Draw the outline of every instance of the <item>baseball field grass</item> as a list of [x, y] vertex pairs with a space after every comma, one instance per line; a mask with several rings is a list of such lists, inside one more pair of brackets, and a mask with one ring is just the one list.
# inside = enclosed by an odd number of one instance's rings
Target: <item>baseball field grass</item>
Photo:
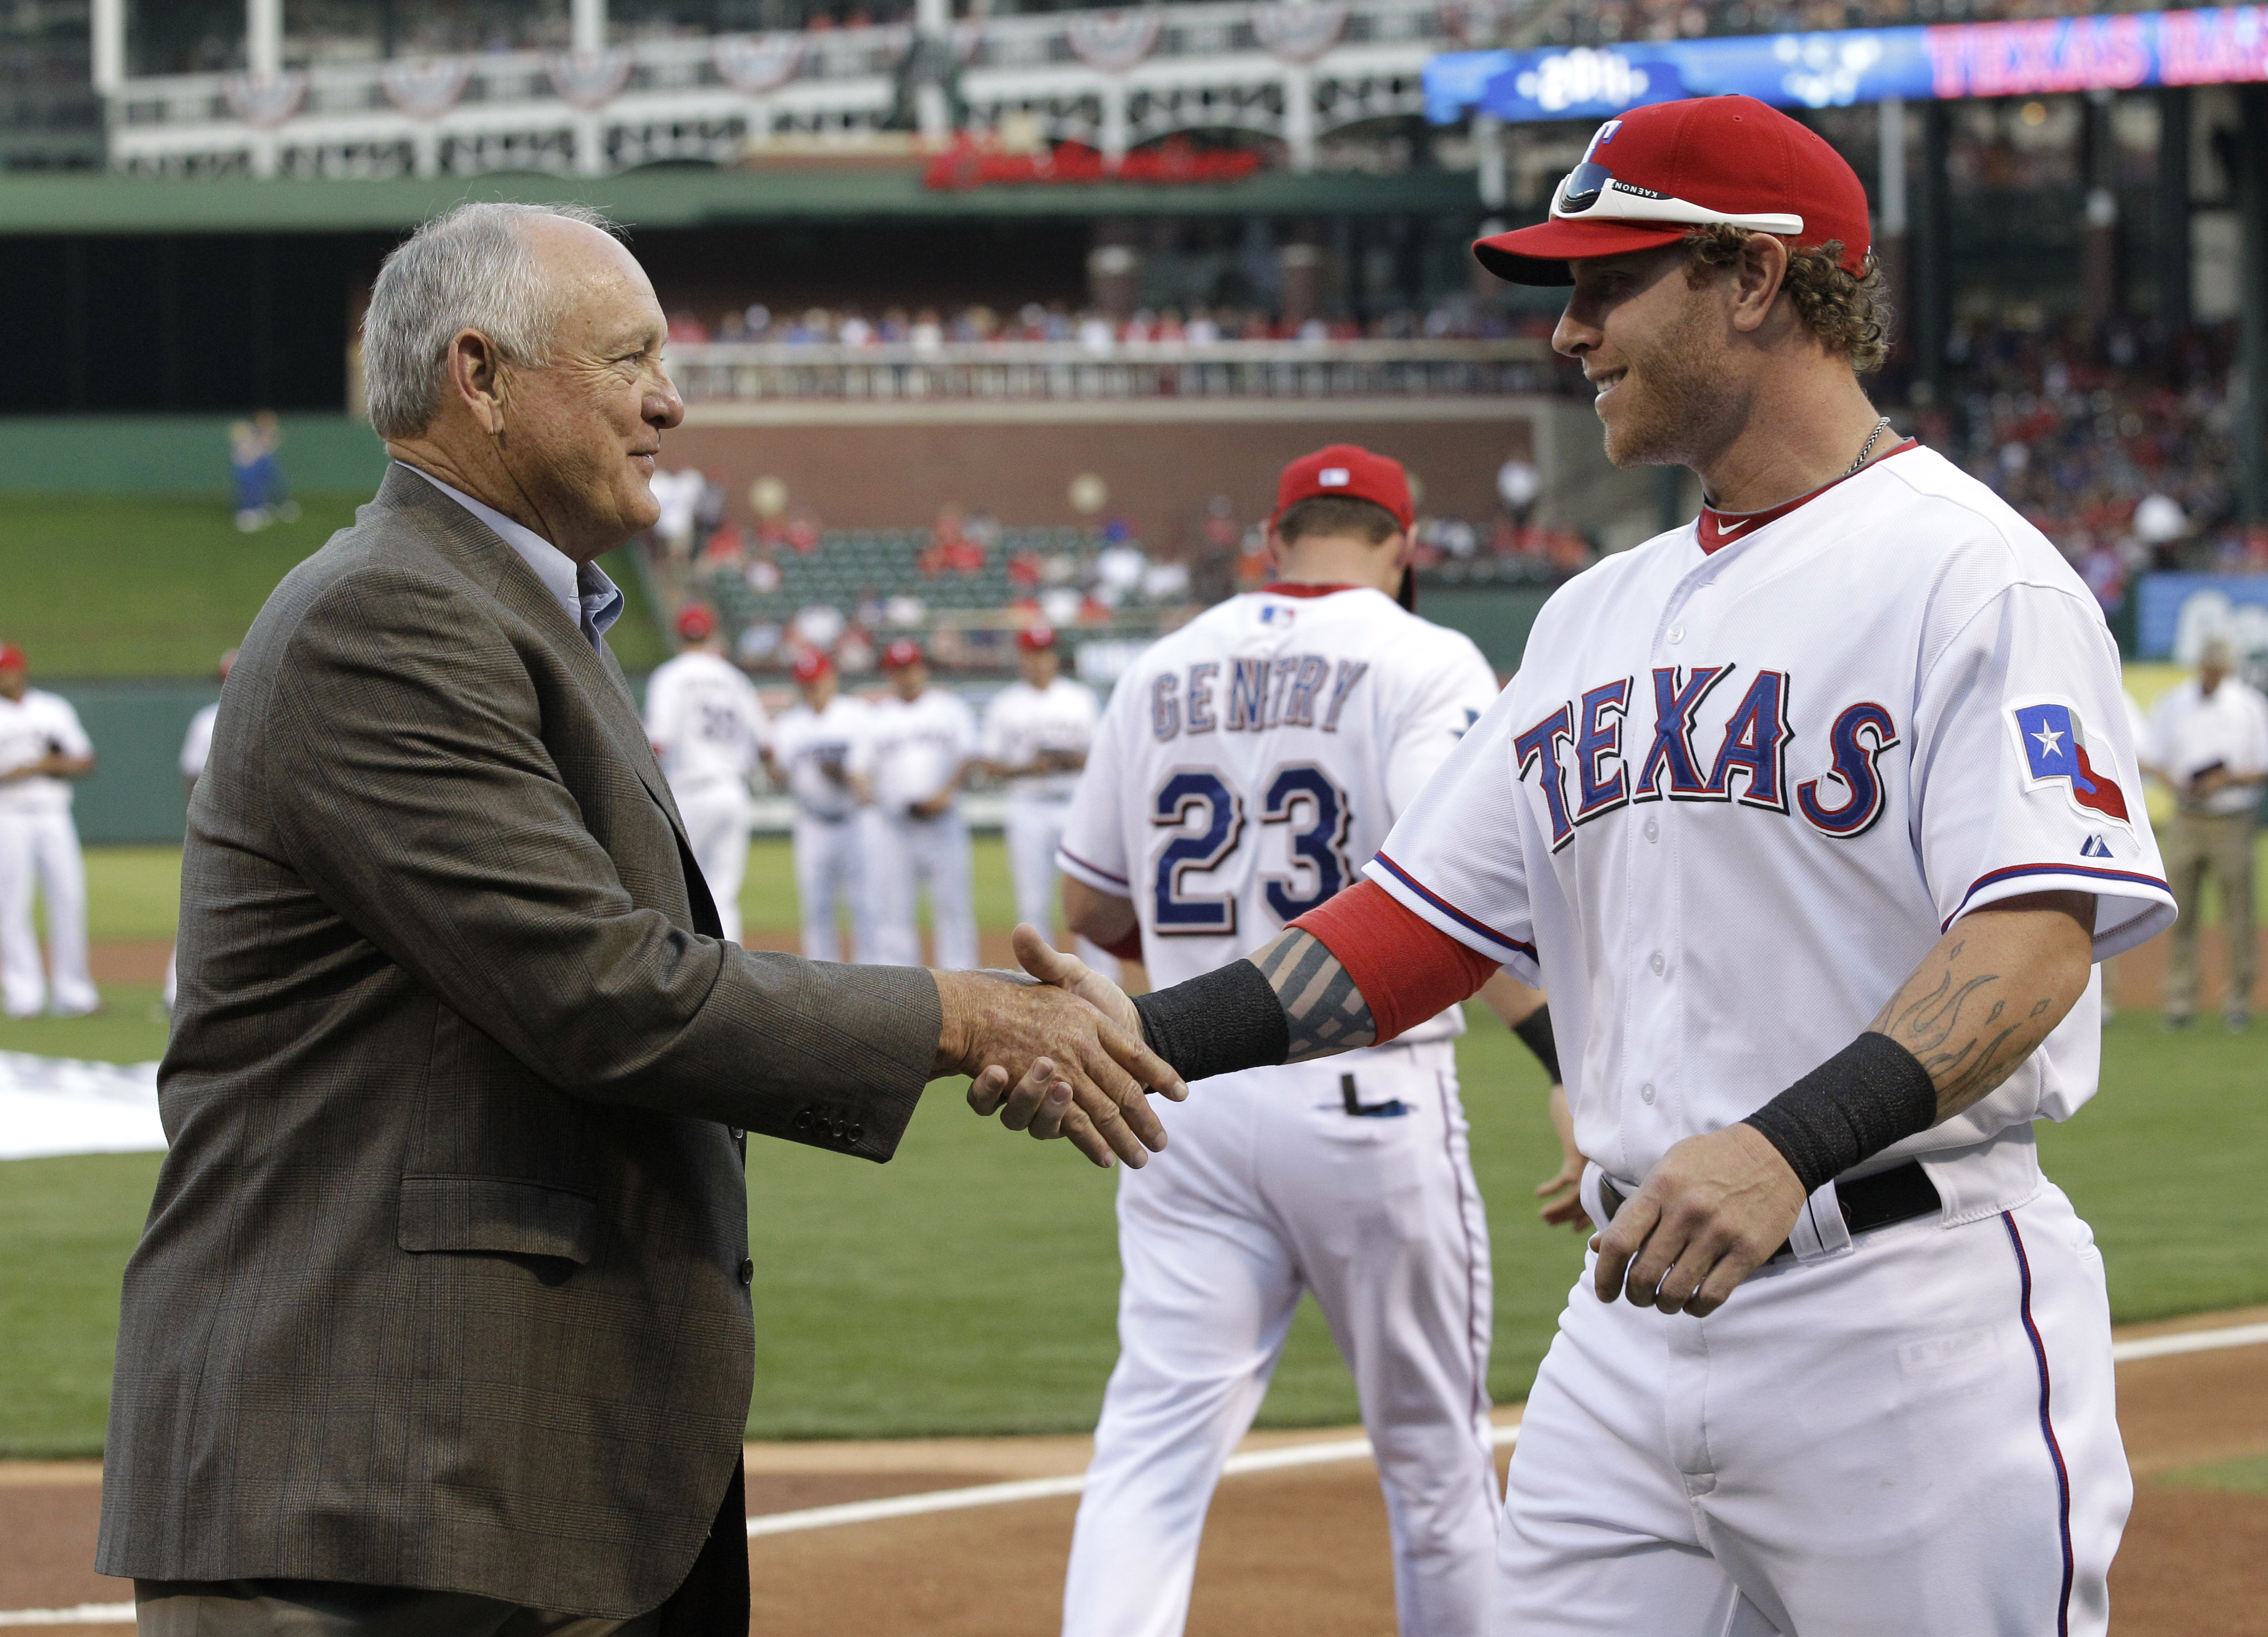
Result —
[[[750, 1434], [778, 1438], [1062, 1432], [1090, 1427], [1113, 1356], [1116, 1267], [1111, 1179], [1056, 1144], [1042, 1147], [970, 1117], [952, 1086], [941, 1084], [920, 1110], [896, 1159], [878, 1167], [791, 1145], [759, 1142], [750, 1148], [751, 1235], [757, 1253], [758, 1393]], [[2268, 1301], [2268, 1198], [2253, 1177], [2260, 1109], [2264, 1024], [2235, 1036], [2214, 1026], [2168, 1036], [2148, 1013], [2126, 1011], [2105, 1029], [2103, 1092], [2073, 1123], [2041, 1128], [2046, 1169], [2072, 1193], [2106, 1250], [2116, 1317], [2132, 1322]], [[85, 1455], [100, 1447], [120, 1270], [140, 1228], [158, 1163], [153, 1154], [0, 1163], [0, 1455]], [[1580, 1258], [1580, 1240], [1536, 1222], [1529, 1190], [1555, 1163], [1539, 1072], [1523, 1048], [1483, 1014], [1459, 1048], [1477, 1174], [1490, 1208], [1496, 1269], [1494, 1394], [1509, 1400], [1525, 1393]], [[116, 985], [103, 1017], [0, 1023], [0, 1049], [132, 1062], [157, 1057], [166, 1033], [154, 988]], [[171, 849], [104, 849], [90, 855], [92, 920], [97, 940], [145, 940], [169, 935], [179, 862]], [[1334, 1425], [1356, 1419], [1351, 1385], [1311, 1303], [1302, 1309], [1262, 1419], [1268, 1425]], [[792, 927], [794, 909], [783, 843], [758, 841], [743, 905], [752, 928]], [[1004, 855], [996, 837], [977, 848], [977, 902], [983, 925], [1004, 927], [1012, 918]], [[2244, 1464], [2200, 1478], [2235, 1489], [2268, 1484], [2268, 1477]]]
[[[0, 495], [0, 585], [7, 587], [4, 636], [26, 647], [36, 672], [52, 677], [206, 676], [218, 654], [237, 643], [283, 574], [348, 523], [366, 495], [299, 495], [300, 516], [248, 535], [236, 530], [227, 502], [200, 498]], [[612, 640], [620, 660], [632, 671], [650, 668], [665, 658], [657, 625], [646, 615], [634, 574], [610, 557], [604, 562], [634, 602]]]

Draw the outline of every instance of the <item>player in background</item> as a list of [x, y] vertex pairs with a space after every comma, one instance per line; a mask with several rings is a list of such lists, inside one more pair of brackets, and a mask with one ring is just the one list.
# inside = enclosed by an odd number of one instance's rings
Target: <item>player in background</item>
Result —
[[[204, 705], [194, 715], [186, 733], [179, 760], [185, 803], [193, 797], [195, 787], [209, 760], [218, 701]], [[175, 952], [170, 951], [162, 994], [162, 1005], [169, 1013], [176, 1002], [178, 984]], [[232, 647], [223, 653], [216, 667], [216, 682], [224, 685], [238, 654]]]
[[836, 666], [824, 652], [806, 649], [793, 662], [793, 675], [801, 699], [773, 719], [764, 750], [767, 771], [796, 803], [793, 850], [801, 928], [801, 953], [810, 960], [840, 961], [845, 957], [839, 921], [848, 919], [850, 949], [859, 960], [871, 960], [873, 933], [868, 903], [868, 866], [859, 815], [865, 797], [861, 781], [850, 771], [854, 752], [867, 726], [869, 706], [841, 693]]
[[645, 727], [686, 828], [687, 839], [715, 902], [725, 939], [738, 943], [742, 932], [740, 895], [747, 868], [751, 821], [749, 777], [758, 763], [768, 720], [754, 685], [728, 658], [711, 609], [695, 602], [681, 609], [674, 624], [682, 651], [654, 671], [646, 688]]
[[[1053, 942], [1057, 932], [1056, 854], [1098, 721], [1100, 707], [1092, 689], [1062, 675], [1057, 634], [1044, 623], [1026, 627], [1017, 634], [1019, 680], [992, 697], [983, 715], [981, 755], [990, 771], [1006, 784], [1009, 794], [1005, 839], [1019, 921], [1039, 926]], [[1082, 937], [1074, 947], [1090, 968], [1115, 980], [1119, 974], [1117, 959]]]
[[[1482, 240], [1476, 254], [1499, 277], [1572, 287], [1553, 344], [1581, 363], [1617, 465], [1688, 465], [1704, 482], [1699, 518], [1574, 577], [1541, 610], [1520, 673], [1401, 817], [1356, 884], [1243, 962], [1130, 1001], [1027, 936], [1019, 959], [1128, 1021], [1187, 1079], [1391, 1040], [1505, 968], [1550, 984], [1592, 1219], [1604, 1223], [1529, 1397], [1510, 1468], [1491, 1621], [1501, 1637], [1764, 1637], [1765, 1633], [2097, 1637], [2109, 1628], [2107, 1574], [2133, 1493], [2117, 1431], [2104, 1265], [2087, 1226], [2040, 1168], [2034, 1122], [2070, 1117], [2099, 1084], [2098, 962], [2154, 935], [2176, 913], [2144, 808], [2111, 638], [2096, 600], [2050, 542], [1988, 489], [1934, 453], [1890, 433], [1858, 379], [1887, 350], [1863, 186], [1822, 137], [1754, 98], [1726, 94], [1639, 107], [1602, 126], [1540, 224]], [[1036, 1087], [970, 1101], [1047, 1135]]]
[[[1323, 1064], [1265, 1068], [1207, 1080], [1185, 1102], [1160, 1108], [1172, 1146], [1119, 1187], [1121, 1356], [1109, 1381], [1075, 1532], [1064, 1597], [1065, 1637], [1169, 1637], [1183, 1629], [1204, 1517], [1222, 1467], [1259, 1408], [1302, 1291], [1314, 1291], [1354, 1377], [1388, 1505], [1403, 1637], [1471, 1637], [1483, 1631], [1498, 1513], [1485, 1383], [1492, 1322], [1487, 1225], [1470, 1167], [1454, 1051], [1462, 1014], [1453, 1007], [1388, 1045]], [[1340, 891], [1498, 691], [1493, 673], [1472, 641], [1397, 607], [1413, 515], [1401, 465], [1351, 445], [1333, 445], [1283, 473], [1272, 539], [1276, 582], [1220, 604], [1149, 649], [1117, 684], [1079, 785], [1059, 854], [1067, 918], [1077, 932], [1108, 945], [1138, 933], [1151, 981], [1167, 985], [1236, 961]], [[1537, 998], [1502, 977], [1485, 993], [1511, 1020], [1525, 1020]], [[1572, 1154], [1548, 1191], [1565, 1193], [1581, 1172]], [[1548, 1213], [1572, 1220], [1578, 1207], [1564, 1198]]]
[[[57, 1016], [87, 1015], [100, 1010], [100, 999], [88, 970], [85, 880], [82, 856], [71, 815], [71, 783], [93, 771], [94, 752], [72, 705], [57, 695], [27, 687], [27, 657], [14, 643], [0, 643], [0, 1003], [11, 1017], [36, 1016], [50, 1001]], [[44, 974], [33, 915], [35, 888], [44, 902], [48, 932], [48, 970]]]
[[973, 712], [956, 694], [932, 686], [924, 655], [917, 642], [901, 638], [888, 645], [881, 660], [891, 691], [871, 705], [866, 733], [854, 751], [850, 768], [872, 793], [873, 817], [868, 827], [873, 857], [870, 885], [875, 928], [873, 960], [882, 964], [920, 965], [917, 898], [926, 886], [934, 940], [934, 965], [943, 970], [972, 970], [977, 965], [977, 933], [973, 909], [970, 844], [959, 805], [959, 787], [977, 747]]

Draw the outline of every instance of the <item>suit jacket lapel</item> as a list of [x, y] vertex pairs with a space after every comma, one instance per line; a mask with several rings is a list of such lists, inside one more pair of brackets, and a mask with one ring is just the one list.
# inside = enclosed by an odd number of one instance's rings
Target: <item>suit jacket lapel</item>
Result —
[[595, 648], [535, 572], [512, 548], [475, 516], [415, 473], [389, 468], [378, 496], [380, 504], [416, 512], [429, 532], [440, 537], [477, 582], [535, 626], [584, 683], [607, 734], [668, 818], [681, 849], [690, 857], [688, 840], [666, 779], [658, 765], [623, 673], [612, 653]]

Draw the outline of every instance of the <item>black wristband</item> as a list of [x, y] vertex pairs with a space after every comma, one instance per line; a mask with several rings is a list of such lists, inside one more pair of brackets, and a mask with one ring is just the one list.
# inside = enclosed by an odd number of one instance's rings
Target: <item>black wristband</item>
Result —
[[1808, 1192], [1907, 1137], [1926, 1131], [1938, 1123], [1936, 1088], [1929, 1073], [1911, 1051], [1887, 1036], [1868, 1031], [1746, 1118], [1782, 1154]]
[[1289, 1052], [1289, 1028], [1282, 1002], [1266, 977], [1248, 960], [1241, 959], [1185, 983], [1134, 998], [1148, 1045], [1188, 1081], [1253, 1067], [1281, 1065]]
[[1551, 1021], [1547, 1006], [1540, 1006], [1511, 1029], [1520, 1037], [1543, 1066], [1552, 1085], [1564, 1084]]

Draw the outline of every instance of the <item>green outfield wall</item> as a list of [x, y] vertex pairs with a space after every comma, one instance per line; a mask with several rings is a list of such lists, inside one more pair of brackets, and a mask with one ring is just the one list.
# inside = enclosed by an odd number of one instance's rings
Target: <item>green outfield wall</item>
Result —
[[[0, 494], [228, 497], [233, 488], [227, 433], [232, 417], [214, 415], [0, 417]], [[289, 485], [294, 492], [368, 493], [375, 488], [386, 464], [385, 450], [365, 421], [343, 415], [287, 414], [280, 417], [285, 439], [279, 457]]]

